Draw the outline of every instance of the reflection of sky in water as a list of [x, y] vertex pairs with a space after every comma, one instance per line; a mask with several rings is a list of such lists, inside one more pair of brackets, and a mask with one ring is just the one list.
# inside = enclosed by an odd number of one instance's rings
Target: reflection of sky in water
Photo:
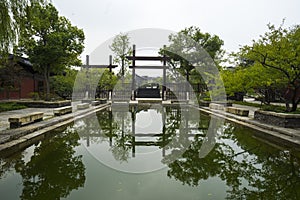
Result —
[[103, 164], [110, 167], [114, 169], [120, 170], [125, 172], [140, 173], [148, 172], [157, 170], [162, 168], [165, 167], [161, 162], [161, 151], [156, 148], [158, 150], [147, 153], [136, 153], [135, 157], [133, 159], [131, 154], [129, 158], [126, 163], [126, 161], [121, 162], [115, 159], [111, 151], [110, 152], [111, 146], [110, 148], [109, 143], [101, 143], [100, 145], [98, 144], [91, 144], [91, 146], [87, 148], [89, 152], [92, 152], [92, 155]]
[[[90, 153], [97, 159], [104, 164], [112, 168], [121, 170], [121, 171], [137, 173], [147, 172], [160, 169], [166, 166], [161, 163], [162, 155], [162, 149], [157, 146], [151, 146], [135, 145], [135, 153], [133, 158], [132, 147], [128, 150], [122, 149], [122, 147], [117, 147], [117, 151], [122, 154], [128, 153], [128, 159], [124, 161], [117, 160], [112, 153], [112, 149], [116, 142], [116, 137], [112, 137], [112, 148], [109, 143], [109, 138], [106, 138], [106, 142], [96, 143], [91, 142], [87, 148]], [[156, 109], [140, 110], [136, 115], [135, 122], [135, 134], [139, 134], [139, 137], [135, 137], [135, 142], [156, 142], [159, 137], [147, 136], [141, 136], [144, 134], [161, 134], [163, 125], [162, 120], [162, 114]], [[128, 112], [118, 113], [117, 111], [113, 113], [114, 119], [113, 123], [116, 123], [118, 128], [120, 129], [115, 132], [120, 136], [123, 128], [123, 135], [133, 135], [132, 128], [132, 121], [131, 114]], [[132, 143], [132, 141], [129, 137], [129, 140], [125, 142], [125, 145], [130, 146]]]
[[135, 124], [136, 128], [136, 133], [162, 133], [162, 125], [163, 127], [162, 120], [162, 114], [157, 112], [157, 110], [149, 110], [145, 111], [142, 111], [136, 114], [136, 120]]

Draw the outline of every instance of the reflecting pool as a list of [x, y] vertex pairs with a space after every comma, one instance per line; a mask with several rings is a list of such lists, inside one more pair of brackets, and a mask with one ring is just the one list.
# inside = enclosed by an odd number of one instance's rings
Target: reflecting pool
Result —
[[191, 107], [169, 107], [158, 105], [120, 106], [110, 107], [94, 116], [78, 120], [68, 126], [60, 128], [46, 135], [46, 139], [35, 144], [18, 153], [0, 158], [0, 189], [1, 199], [70, 199], [137, 200], [170, 199], [175, 200], [189, 199], [193, 200], [208, 199], [300, 199], [300, 159], [299, 152], [267, 143], [259, 138], [256, 131], [204, 114]]

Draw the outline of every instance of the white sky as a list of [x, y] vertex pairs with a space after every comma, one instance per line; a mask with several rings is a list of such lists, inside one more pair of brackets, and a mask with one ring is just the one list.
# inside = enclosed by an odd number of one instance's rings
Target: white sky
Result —
[[165, 29], [177, 32], [192, 25], [200, 28], [202, 32], [208, 32], [219, 36], [225, 43], [223, 48], [229, 52], [233, 51], [237, 51], [240, 45], [250, 44], [252, 39], [256, 39], [268, 30], [266, 24], [271, 23], [277, 25], [281, 24], [283, 18], [285, 18], [285, 28], [300, 23], [300, 0], [209, 0], [205, 1], [201, 0], [103, 0], [52, 0], [60, 14], [68, 18], [73, 24], [84, 30], [86, 38], [85, 43], [85, 49], [82, 55], [82, 59], [85, 60], [85, 55], [89, 54], [102, 43], [120, 33], [142, 28], [156, 28]]

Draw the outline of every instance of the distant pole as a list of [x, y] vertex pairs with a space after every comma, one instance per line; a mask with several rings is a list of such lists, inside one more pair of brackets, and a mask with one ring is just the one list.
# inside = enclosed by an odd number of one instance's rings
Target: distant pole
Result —
[[[162, 99], [163, 101], [166, 100], [166, 56], [164, 51], [163, 56], [163, 79], [162, 94]], [[166, 45], [164, 45], [163, 49], [165, 52], [166, 46]]]
[[133, 45], [133, 53], [132, 68], [132, 100], [135, 100], [135, 59], [136, 47], [137, 46]]
[[89, 55], [86, 55], [86, 67], [87, 65], [86, 74], [86, 79], [87, 77], [86, 86], [86, 91], [85, 98], [88, 99], [89, 97], [89, 80], [88, 82], [89, 78]]
[[109, 55], [109, 71], [112, 72], [112, 55]]
[[[109, 70], [111, 74], [112, 72], [112, 55], [110, 55], [109, 58]], [[109, 92], [108, 99], [111, 100], [112, 100], [112, 89], [110, 89]]]
[[189, 75], [190, 75], [188, 70], [186, 76], [187, 80], [185, 86], [186, 98], [187, 103], [189, 100]]

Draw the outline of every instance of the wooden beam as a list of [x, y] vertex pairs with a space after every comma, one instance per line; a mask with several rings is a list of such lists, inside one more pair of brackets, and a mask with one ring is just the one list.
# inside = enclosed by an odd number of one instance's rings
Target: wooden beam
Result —
[[171, 59], [169, 57], [153, 56], [127, 56], [125, 57], [129, 60], [142, 61], [167, 61]]
[[[153, 138], [157, 137], [161, 137], [165, 136], [166, 138], [171, 137], [177, 137], [178, 135], [179, 134], [175, 134], [173, 135], [165, 133], [165, 134], [161, 133], [155, 134], [157, 133], [150, 134], [152, 133], [139, 133], [137, 134], [125, 134], [125, 136], [138, 137], [136, 138], [145, 137], [153, 137]], [[102, 133], [96, 134], [98, 133], [92, 134], [87, 133], [87, 134], [81, 136], [98, 137], [113, 137], [113, 138], [118, 136], [118, 134], [114, 134], [110, 135], [109, 133]], [[205, 134], [201, 133], [195, 133], [193, 134], [186, 134], [186, 136], [191, 137], [199, 136], [204, 137], [205, 137]], [[108, 129], [103, 129], [106, 130]], [[207, 130], [206, 128], [205, 130]]]
[[[139, 66], [135, 65], [134, 68], [137, 69], [163, 69], [167, 66]], [[129, 66], [129, 68], [133, 68], [133, 66]]]
[[118, 67], [118, 65], [82, 65], [83, 68], [114, 68]]

